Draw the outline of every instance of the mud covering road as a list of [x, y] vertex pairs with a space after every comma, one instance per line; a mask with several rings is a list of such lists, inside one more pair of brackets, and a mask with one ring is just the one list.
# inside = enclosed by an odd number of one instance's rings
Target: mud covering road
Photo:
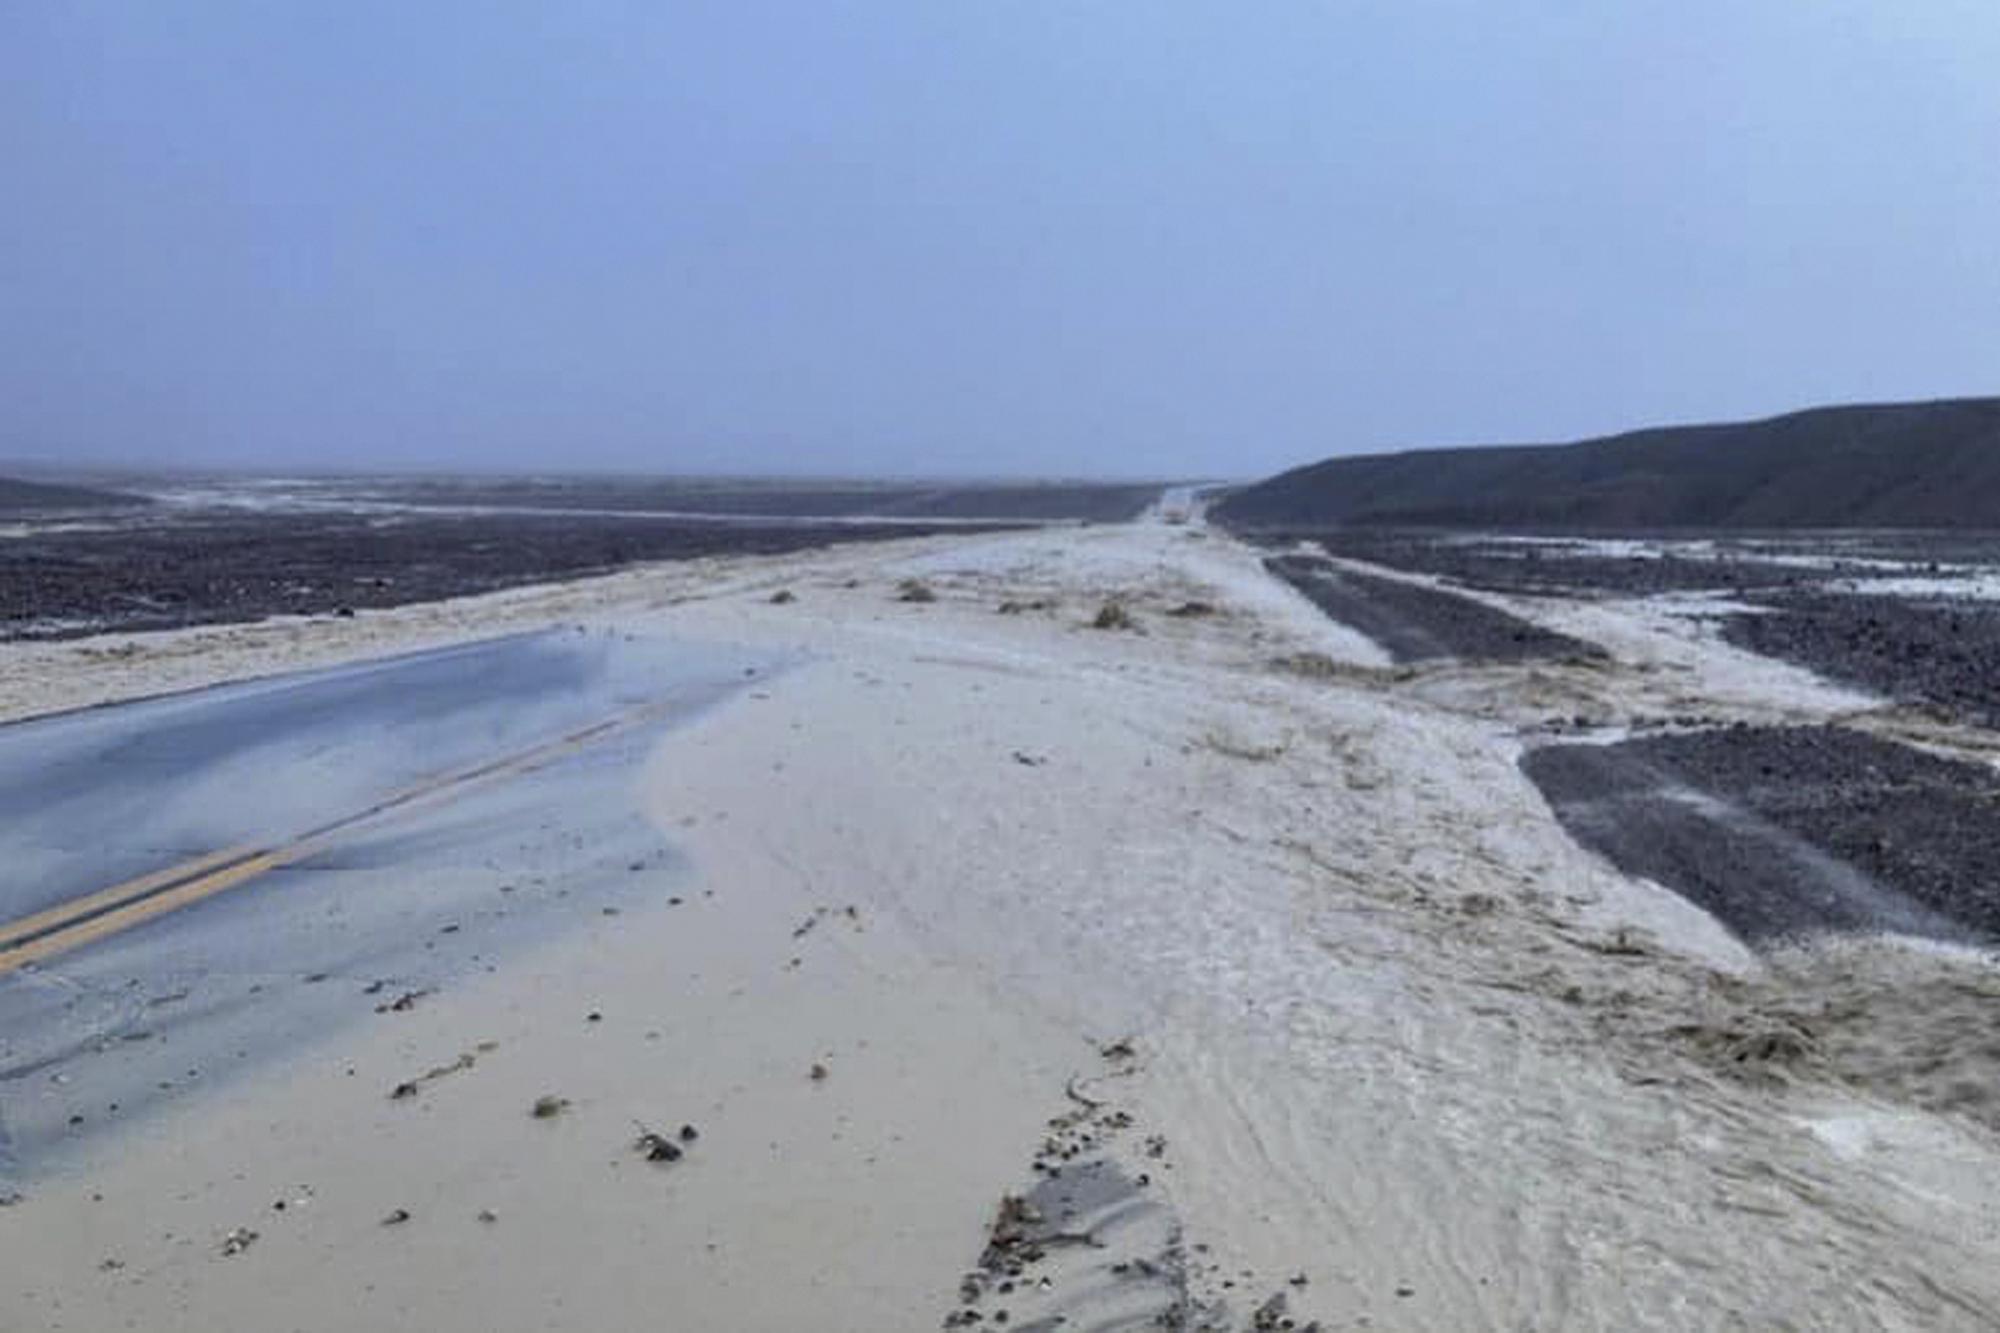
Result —
[[1834, 933], [1888, 932], [1970, 944], [2000, 942], [2000, 886], [1992, 875], [2000, 860], [2000, 779], [1990, 770], [1836, 727], [1760, 728], [1740, 726], [1599, 745], [1556, 745], [1532, 750], [1521, 763], [1571, 834], [1624, 871], [1660, 882], [1709, 911], [1748, 943], [1764, 944]]
[[[1742, 591], [1787, 587], [1811, 581], [1817, 573], [1769, 558], [1767, 553], [1755, 547], [1725, 547], [1701, 558], [1677, 551], [1671, 541], [1643, 554], [1611, 554], [1601, 544], [1582, 539], [1523, 539], [1517, 536], [1383, 529], [1323, 530], [1283, 534], [1288, 541], [1312, 540], [1334, 555], [1443, 579], [1472, 589], [1537, 596], [1577, 597], [1603, 593], [1634, 595], [1696, 590]], [[1861, 573], [1863, 568], [1850, 562], [1841, 572]], [[1640, 533], [1626, 540], [1643, 540]]]
[[1342, 568], [1323, 559], [1303, 554], [1267, 558], [1265, 568], [1297, 589], [1325, 613], [1375, 641], [1398, 663], [1443, 659], [1498, 662], [1589, 656], [1598, 651], [1580, 640], [1541, 627], [1464, 596]]

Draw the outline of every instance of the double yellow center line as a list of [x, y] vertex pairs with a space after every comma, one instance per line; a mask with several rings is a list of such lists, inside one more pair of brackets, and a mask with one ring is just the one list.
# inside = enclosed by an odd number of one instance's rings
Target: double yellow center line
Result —
[[524, 774], [582, 748], [638, 727], [669, 713], [675, 704], [662, 701], [643, 705], [506, 756], [436, 776], [382, 798], [360, 810], [268, 844], [242, 845], [211, 852], [64, 902], [0, 925], [0, 976], [44, 960], [215, 895], [318, 852], [343, 834], [419, 805], [451, 799], [473, 785]]

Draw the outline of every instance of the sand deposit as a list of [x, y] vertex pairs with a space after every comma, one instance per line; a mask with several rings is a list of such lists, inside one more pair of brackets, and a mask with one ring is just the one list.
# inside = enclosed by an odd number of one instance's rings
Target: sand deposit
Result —
[[[1991, 1327], [2000, 1320], [2000, 1141], [1994, 1134], [1989, 960], [1895, 942], [1759, 956], [1678, 896], [1619, 874], [1568, 838], [1516, 761], [1554, 727], [1620, 734], [1669, 718], [1822, 721], [1876, 705], [1715, 641], [1713, 625], [1644, 603], [1508, 607], [1608, 649], [1604, 660], [1398, 666], [1261, 571], [1258, 553], [1200, 525], [1138, 524], [702, 561], [377, 615], [0, 649], [12, 716], [567, 620], [784, 653], [801, 664], [662, 740], [638, 777], [640, 800], [689, 864], [681, 909], [625, 912], [355, 1036], [302, 1047], [284, 1067], [145, 1132], [103, 1139], [89, 1159], [0, 1213], [7, 1327], [934, 1329], [973, 1310], [987, 1327], [1112, 1327], [1127, 1314], [1203, 1327], [1545, 1328]], [[675, 1161], [652, 1160], [640, 1132], [696, 1128]], [[1092, 1181], [1067, 1220], [1050, 1169]], [[1091, 627], [1115, 599], [1131, 628]]]

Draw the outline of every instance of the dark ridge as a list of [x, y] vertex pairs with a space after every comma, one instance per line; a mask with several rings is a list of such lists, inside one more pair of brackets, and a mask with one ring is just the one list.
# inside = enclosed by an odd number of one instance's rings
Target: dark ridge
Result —
[[1443, 449], [1332, 459], [1279, 475], [1227, 497], [1213, 512], [1224, 525], [1240, 529], [1358, 524], [1556, 529], [1731, 527], [1750, 529], [1827, 528], [1976, 528], [2000, 525], [2000, 397], [1818, 408], [1753, 422], [1650, 429], [1572, 444]]
[[1932, 756], [1907, 746], [1834, 727], [1776, 728], [1737, 727], [1598, 745], [1555, 745], [1529, 751], [1520, 763], [1571, 835], [1627, 873], [1658, 881], [1710, 912], [1747, 943], [1760, 944], [1825, 934], [1890, 932], [1979, 944], [2000, 940], [2000, 886], [1990, 874], [2000, 850], [2000, 779], [1987, 767]]
[[143, 497], [77, 486], [24, 481], [0, 476], [0, 513], [61, 510], [94, 510], [135, 506], [150, 503]]

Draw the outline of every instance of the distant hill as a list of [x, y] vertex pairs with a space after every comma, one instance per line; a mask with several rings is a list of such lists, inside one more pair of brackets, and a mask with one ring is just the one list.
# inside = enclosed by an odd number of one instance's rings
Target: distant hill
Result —
[[1677, 527], [2000, 527], [2000, 397], [1913, 403], [1818, 408], [1753, 422], [1649, 429], [1571, 444], [1442, 449], [1332, 459], [1282, 474], [1229, 495], [1213, 512], [1225, 526], [1247, 529], [1346, 525], [1501, 526], [1563, 529]]
[[147, 503], [142, 497], [75, 486], [24, 481], [0, 476], [0, 514], [42, 510], [94, 509], [129, 506]]

